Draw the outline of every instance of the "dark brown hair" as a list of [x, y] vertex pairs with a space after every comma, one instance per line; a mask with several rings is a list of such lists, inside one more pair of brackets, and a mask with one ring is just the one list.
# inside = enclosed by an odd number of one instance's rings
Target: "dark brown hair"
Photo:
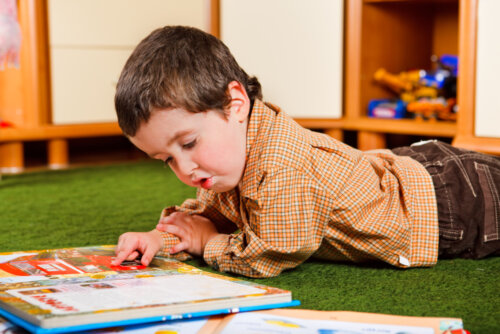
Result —
[[134, 136], [142, 122], [147, 122], [153, 111], [168, 108], [182, 108], [191, 112], [201, 112], [210, 109], [222, 110], [229, 104], [230, 100], [227, 91], [228, 84], [232, 81], [238, 81], [244, 86], [250, 99], [262, 99], [261, 87], [256, 77], [251, 77], [239, 66], [227, 47], [224, 43], [215, 37], [196, 28], [177, 26], [167, 26], [154, 31], [139, 43], [127, 61], [123, 69], [118, 82], [115, 98], [115, 106], [118, 118], [118, 123], [125, 135]]

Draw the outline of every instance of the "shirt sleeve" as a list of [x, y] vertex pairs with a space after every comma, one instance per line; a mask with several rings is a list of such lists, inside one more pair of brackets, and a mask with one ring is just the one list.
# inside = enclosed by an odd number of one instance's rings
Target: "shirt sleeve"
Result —
[[[192, 215], [200, 215], [210, 219], [217, 229], [218, 233], [231, 233], [235, 231], [237, 227], [233, 224], [231, 220], [224, 216], [218, 209], [222, 203], [218, 196], [214, 193], [202, 190], [198, 190], [197, 199], [187, 199], [181, 206], [171, 206], [164, 209], [161, 214], [161, 217], [165, 217], [174, 212], [185, 212]], [[169, 254], [169, 249], [180, 242], [180, 239], [174, 235], [166, 232], [162, 232], [163, 246], [159, 253], [161, 256], [172, 257], [178, 260], [183, 261], [192, 258], [187, 252], [181, 252], [174, 254]]]
[[319, 247], [321, 243], [323, 230], [319, 222], [324, 220], [316, 216], [322, 213], [315, 208], [315, 203], [322, 203], [317, 197], [320, 188], [316, 186], [300, 173], [293, 170], [282, 171], [272, 175], [267, 175], [259, 187], [257, 199], [241, 198], [246, 209], [241, 230], [237, 233], [229, 235], [221, 235], [211, 240], [206, 246], [204, 254], [205, 261], [217, 270], [236, 273], [252, 277], [270, 277], [279, 275], [283, 270], [296, 267], [311, 256]]
[[169, 249], [175, 245], [180, 242], [179, 238], [176, 236], [172, 234], [166, 232], [162, 232], [161, 234], [163, 242], [163, 246], [158, 255], [165, 257], [175, 258], [176, 259], [180, 261], [184, 261], [192, 258], [190, 254], [186, 252], [183, 251], [175, 254], [171, 254], [169, 253]]

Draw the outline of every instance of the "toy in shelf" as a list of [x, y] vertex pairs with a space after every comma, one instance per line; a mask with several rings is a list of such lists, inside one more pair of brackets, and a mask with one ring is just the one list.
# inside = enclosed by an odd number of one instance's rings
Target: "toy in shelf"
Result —
[[456, 83], [458, 60], [456, 56], [444, 55], [438, 59], [435, 55], [431, 58], [433, 62], [437, 64], [437, 69], [430, 71], [423, 70], [421, 69], [401, 72], [397, 74], [390, 73], [382, 68], [378, 69], [374, 74], [374, 78], [376, 82], [385, 86], [395, 93], [399, 95], [399, 100], [395, 100], [391, 101], [393, 106], [399, 106], [402, 102], [405, 107], [405, 112], [392, 113], [384, 112], [377, 112], [379, 108], [386, 108], [382, 105], [387, 105], [387, 101], [376, 99], [370, 101], [369, 108], [369, 116], [373, 117], [392, 118], [401, 118], [412, 114], [414, 118], [423, 119], [436, 120], [435, 119], [451, 121], [456, 120]]
[[423, 119], [431, 120], [440, 119], [438, 120], [456, 121], [456, 114], [452, 109], [456, 105], [456, 101], [454, 98], [446, 99], [442, 97], [431, 99], [427, 99], [423, 98], [416, 101], [410, 102], [406, 107], [407, 111], [414, 114], [415, 119], [420, 120], [425, 120]]
[[406, 104], [402, 100], [392, 99], [374, 99], [370, 101], [368, 109], [369, 110], [368, 117], [385, 118], [400, 119], [406, 117]]

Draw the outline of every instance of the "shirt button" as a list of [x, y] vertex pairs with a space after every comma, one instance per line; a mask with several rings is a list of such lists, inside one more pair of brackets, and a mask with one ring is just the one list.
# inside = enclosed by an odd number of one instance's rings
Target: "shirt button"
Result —
[[406, 257], [399, 255], [399, 263], [404, 266], [410, 266], [410, 262], [409, 261]]

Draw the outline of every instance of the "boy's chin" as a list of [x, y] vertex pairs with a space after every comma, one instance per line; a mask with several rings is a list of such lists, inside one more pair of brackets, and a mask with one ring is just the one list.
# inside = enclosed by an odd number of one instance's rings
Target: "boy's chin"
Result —
[[217, 193], [222, 193], [227, 192], [234, 189], [234, 187], [230, 188], [231, 187], [226, 187], [222, 188], [216, 187], [208, 188], [208, 189], [201, 187], [196, 187], [199, 189], [203, 189], [209, 191], [211, 191]]
[[217, 193], [222, 193], [230, 191], [236, 188], [237, 186], [236, 184], [235, 186], [227, 185], [213, 184], [211, 187], [207, 188], [202, 187], [198, 187], [198, 188], [203, 189]]

